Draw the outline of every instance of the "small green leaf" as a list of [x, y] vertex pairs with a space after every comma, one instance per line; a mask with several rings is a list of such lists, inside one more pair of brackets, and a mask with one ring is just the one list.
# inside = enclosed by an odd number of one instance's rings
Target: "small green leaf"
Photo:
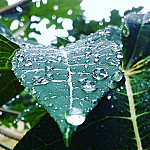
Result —
[[150, 33], [150, 24], [149, 26], [150, 20], [150, 12], [148, 12], [148, 13], [144, 15], [142, 14], [138, 14], [132, 13], [128, 15], [125, 17], [125, 21], [123, 29], [127, 28], [126, 29], [126, 31], [123, 30], [123, 35], [128, 33], [128, 36], [123, 36], [124, 47], [124, 51], [123, 52], [126, 57], [123, 58], [123, 69], [129, 70], [134, 64], [140, 60], [145, 58], [150, 55], [149, 45], [150, 45], [149, 35]]
[[0, 66], [0, 70], [10, 70], [11, 68], [11, 60], [16, 52], [17, 51], [20, 49], [19, 45], [15, 44], [17, 43], [12, 42], [6, 38], [4, 36], [0, 35], [0, 59], [1, 57]]
[[6, 0], [2, 0], [1, 3], [0, 8], [3, 8], [8, 5], [8, 4]]

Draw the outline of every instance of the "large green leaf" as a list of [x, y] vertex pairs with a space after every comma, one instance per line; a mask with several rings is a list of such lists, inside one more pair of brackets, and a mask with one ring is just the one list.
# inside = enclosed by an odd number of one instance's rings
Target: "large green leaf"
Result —
[[[22, 91], [23, 87], [22, 87], [11, 69], [11, 60], [15, 53], [15, 52], [19, 50], [20, 48], [17, 44], [9, 40], [10, 38], [12, 41], [12, 37], [9, 31], [1, 24], [0, 25], [0, 59], [0, 106], [5, 103], [21, 91]], [[3, 37], [6, 36], [7, 38]]]
[[[143, 41], [143, 36], [140, 40], [139, 36], [146, 26], [149, 27], [149, 19], [145, 22], [145, 18], [149, 16], [149, 12], [141, 17], [141, 14], [134, 14], [134, 18], [131, 18], [129, 14], [125, 19], [127, 25], [130, 21], [130, 26], [133, 26], [129, 30], [125, 30], [127, 26], [123, 27], [123, 31], [125, 36], [123, 36], [124, 53], [123, 58], [123, 67], [125, 83], [124, 82], [120, 83], [120, 87], [111, 91], [103, 98], [99, 101], [97, 106], [91, 111], [83, 124], [79, 126], [77, 130], [74, 134], [69, 149], [74, 150], [85, 150], [90, 149], [99, 150], [97, 149], [105, 150], [124, 149], [131, 150], [137, 150], [150, 149], [150, 124], [149, 120], [150, 116], [150, 100], [149, 102], [150, 97], [149, 76], [150, 72], [149, 63], [150, 61], [148, 52], [144, 59], [143, 57], [136, 60], [133, 56], [136, 52], [136, 56], [140, 56], [139, 53], [140, 46], [147, 45], [149, 39], [148, 37]], [[60, 134], [57, 126], [54, 122], [52, 118], [46, 116], [19, 142], [15, 149], [17, 150], [20, 148], [25, 149], [29, 148], [36, 149], [57, 149], [66, 150], [62, 142], [63, 138]], [[133, 49], [130, 49], [132, 45], [131, 39], [139, 39], [135, 42], [142, 40], [143, 44], [138, 47], [133, 47]], [[140, 25], [141, 30], [137, 30], [139, 27], [136, 21], [138, 18], [143, 20], [144, 23]], [[145, 50], [147, 52], [147, 49], [143, 49], [141, 54], [145, 54]], [[111, 40], [114, 39], [114, 35], [107, 39]], [[119, 76], [116, 79], [116, 75], [110, 78], [117, 80]], [[25, 143], [30, 143], [31, 140], [33, 144], [29, 146]], [[124, 62], [127, 58], [129, 64]], [[104, 79], [102, 82], [103, 83], [107, 82]], [[127, 35], [125, 31], [129, 31]], [[134, 59], [131, 62], [131, 58]], [[128, 68], [125, 66], [130, 66]], [[138, 43], [134, 44], [137, 45]]]
[[[30, 48], [25, 46], [25, 48], [18, 52], [16, 54], [12, 62], [15, 73], [17, 77], [21, 82], [24, 86], [37, 96], [39, 103], [45, 107], [50, 114], [58, 124], [63, 135], [66, 139], [66, 143], [68, 146], [68, 141], [70, 136], [74, 130], [76, 130], [77, 126], [83, 123], [87, 114], [97, 105], [98, 99], [104, 96], [104, 94], [108, 92], [110, 88], [115, 88], [117, 84], [122, 78], [122, 73], [118, 69], [118, 65], [120, 64], [119, 55], [120, 47], [112, 41], [110, 41], [106, 38], [110, 38], [110, 32], [114, 30], [120, 32], [120, 30], [112, 27], [105, 30], [100, 31], [94, 34], [84, 38], [80, 40], [75, 43], [69, 44], [63, 49], [55, 49], [51, 47], [34, 46]], [[116, 71], [116, 73], [118, 78], [117, 81], [112, 82], [112, 77]]]

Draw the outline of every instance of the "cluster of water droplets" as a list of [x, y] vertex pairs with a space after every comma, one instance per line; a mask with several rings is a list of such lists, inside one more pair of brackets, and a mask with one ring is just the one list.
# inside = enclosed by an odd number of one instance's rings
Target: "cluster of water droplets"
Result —
[[121, 81], [123, 77], [123, 73], [120, 71], [116, 71], [111, 77], [111, 79], [108, 84], [108, 87], [111, 89], [113, 89], [117, 87], [119, 81], [120, 82]]
[[[15, 71], [16, 76], [20, 78], [23, 85], [27, 87], [31, 92], [31, 93], [36, 95], [40, 104], [44, 106], [59, 125], [61, 129], [61, 131], [65, 131], [66, 122], [71, 125], [76, 126], [82, 124], [85, 120], [86, 115], [97, 105], [99, 99], [110, 89], [116, 88], [118, 83], [122, 79], [123, 75], [118, 69], [119, 61], [117, 60], [121, 59], [121, 54], [118, 49], [121, 48], [113, 42], [106, 39], [107, 35], [111, 33], [108, 29], [108, 31], [99, 31], [74, 43], [68, 45], [64, 48], [57, 50], [51, 47], [32, 46], [25, 44], [23, 49], [17, 53], [12, 63]], [[110, 82], [115, 82], [115, 86], [110, 85], [109, 86]]]

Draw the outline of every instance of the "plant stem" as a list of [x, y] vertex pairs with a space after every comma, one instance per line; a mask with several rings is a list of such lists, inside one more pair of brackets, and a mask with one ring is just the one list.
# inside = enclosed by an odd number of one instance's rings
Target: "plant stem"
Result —
[[20, 115], [21, 113], [17, 111], [5, 109], [0, 107], [0, 111], [9, 113], [17, 115]]
[[24, 32], [30, 24], [30, 20], [28, 21], [27, 21], [25, 25], [23, 27], [13, 34], [13, 37], [16, 38], [20, 36], [20, 33], [21, 31]]
[[8, 6], [5, 7], [0, 9], [0, 15], [2, 15], [2, 16], [10, 12], [18, 6], [22, 6], [32, 1], [33, 0], [22, 0], [12, 5]]
[[21, 138], [23, 137], [23, 134], [19, 133], [16, 132], [9, 129], [9, 128], [2, 126], [0, 126], [0, 133], [12, 139], [14, 139], [18, 141], [22, 139]]
[[7, 150], [11, 150], [11, 149], [2, 144], [0, 144], [0, 148], [1, 147]]

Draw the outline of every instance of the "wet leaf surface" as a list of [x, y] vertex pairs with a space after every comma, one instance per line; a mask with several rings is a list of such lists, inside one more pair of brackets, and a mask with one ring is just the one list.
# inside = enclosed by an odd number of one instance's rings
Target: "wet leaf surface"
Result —
[[77, 126], [83, 123], [87, 114], [97, 105], [99, 99], [105, 95], [110, 89], [109, 83], [116, 78], [114, 75], [115, 72], [120, 72], [119, 76], [119, 80], [115, 80], [116, 84], [115, 89], [117, 85], [117, 82], [121, 80], [123, 76], [121, 72], [118, 68], [120, 64], [120, 58], [116, 58], [121, 49], [120, 45], [115, 44], [113, 41], [106, 40], [109, 38], [112, 27], [102, 30], [83, 39], [76, 42], [77, 43], [68, 44], [65, 48], [61, 49], [55, 49], [51, 47], [36, 46], [32, 46], [26, 45], [21, 51], [17, 52], [12, 62], [15, 73], [17, 77], [25, 87], [38, 97], [38, 102], [46, 108], [48, 112], [54, 119], [58, 124], [63, 135], [67, 143], [72, 133], [76, 130]]
[[[66, 137], [71, 135], [74, 125], [67, 124], [67, 132], [63, 132], [62, 131], [61, 125], [54, 116], [53, 113], [54, 108], [50, 113], [54, 120], [47, 115], [23, 138], [15, 148], [16, 150], [20, 148], [25, 149], [28, 147], [35, 149], [58, 149], [56, 150], [63, 149], [96, 150], [100, 149], [104, 150], [123, 149], [137, 149], [141, 150], [150, 148], [150, 127], [149, 123], [150, 111], [150, 90], [149, 83], [150, 65], [149, 52], [144, 48], [142, 48], [145, 43], [146, 48], [150, 39], [145, 37], [141, 49], [137, 42], [141, 41], [142, 36], [136, 36], [134, 35], [145, 34], [140, 32], [142, 30], [149, 29], [149, 23], [141, 24], [141, 29], [139, 30], [139, 26], [132, 31], [133, 28], [123, 28], [123, 43], [124, 47], [123, 56], [123, 70], [124, 76], [120, 70], [113, 70], [119, 67], [116, 63], [108, 63], [115, 59], [122, 58], [120, 51], [120, 44], [115, 46], [114, 50], [114, 41], [112, 45], [111, 39], [108, 42], [106, 37], [110, 32], [107, 30], [100, 31], [92, 35], [85, 37], [74, 44], [70, 44], [65, 47], [65, 49], [59, 50], [59, 53], [54, 52], [59, 58], [54, 57], [55, 59], [65, 63], [68, 62], [66, 69], [69, 72], [74, 72], [78, 73], [83, 72], [84, 77], [80, 78], [70, 78], [73, 80], [69, 80], [69, 75], [67, 81], [69, 88], [73, 85], [72, 96], [79, 97], [79, 100], [73, 98], [73, 101], [67, 100], [69, 107], [71, 103], [74, 109], [67, 107], [62, 114], [69, 117], [74, 114], [75, 107], [76, 109], [76, 118], [83, 118], [85, 116], [79, 117], [82, 113], [86, 115], [86, 119], [77, 129], [77, 131], [72, 134], [72, 139], [70, 144], [67, 149], [63, 143], [63, 140], [66, 140]], [[80, 95], [84, 98], [84, 94], [79, 93], [86, 92], [85, 98], [90, 101], [94, 100], [93, 110], [88, 113], [83, 109], [91, 108], [92, 105], [88, 106], [85, 100], [84, 106], [77, 108], [82, 100], [80, 100]], [[133, 42], [133, 49], [131, 50], [130, 41], [131, 37], [139, 39], [134, 41]], [[126, 23], [136, 28], [136, 24], [129, 19]], [[51, 75], [55, 69], [55, 63], [51, 63], [51, 71]], [[141, 14], [133, 14], [135, 15], [134, 19], [138, 18], [141, 20]], [[98, 40], [95, 35], [100, 32], [103, 33]], [[62, 55], [57, 55], [65, 50], [65, 59], [63, 59]], [[46, 80], [40, 78], [40, 81], [43, 81], [43, 84], [49, 85]], [[80, 87], [76, 94], [74, 94], [74, 87]], [[148, 17], [149, 13], [142, 15], [143, 19]], [[83, 68], [77, 67], [81, 64], [86, 64]], [[26, 147], [26, 143], [30, 143], [32, 140], [32, 145]], [[55, 107], [56, 103], [50, 103], [51, 107]], [[100, 57], [95, 58], [97, 50]], [[88, 65], [94, 63], [91, 70]], [[52, 82], [55, 76], [48, 75], [50, 76]], [[37, 81], [34, 90], [38, 89]], [[60, 135], [59, 127], [61, 131], [65, 136]], [[95, 103], [95, 99], [98, 99], [97, 94], [100, 100]], [[110, 44], [107, 48], [105, 41]], [[41, 99], [40, 104], [42, 101], [45, 107], [45, 102]], [[17, 53], [14, 59], [16, 61], [17, 55], [20, 53]], [[85, 46], [89, 47], [85, 52]], [[139, 58], [135, 60], [135, 54]], [[90, 72], [90, 76], [84, 74]], [[34, 86], [28, 86], [30, 90]], [[59, 111], [55, 111], [55, 114], [59, 114]], [[54, 121], [58, 122], [59, 128], [57, 125]], [[65, 117], [64, 122], [68, 119]], [[59, 62], [56, 66], [60, 66]], [[75, 68], [71, 68], [73, 64]], [[74, 77], [73, 73], [70, 77]], [[34, 85], [34, 81], [30, 80]], [[59, 110], [60, 106], [55, 110]], [[50, 128], [49, 122], [51, 122], [51, 126]], [[110, 50], [113, 55], [110, 55]], [[138, 54], [143, 54], [142, 57]], [[106, 55], [110, 57], [109, 60]], [[81, 59], [82, 56], [85, 59]], [[45, 132], [44, 128], [47, 129]], [[23, 50], [19, 52], [25, 51]], [[70, 90], [68, 90], [70, 94]]]

